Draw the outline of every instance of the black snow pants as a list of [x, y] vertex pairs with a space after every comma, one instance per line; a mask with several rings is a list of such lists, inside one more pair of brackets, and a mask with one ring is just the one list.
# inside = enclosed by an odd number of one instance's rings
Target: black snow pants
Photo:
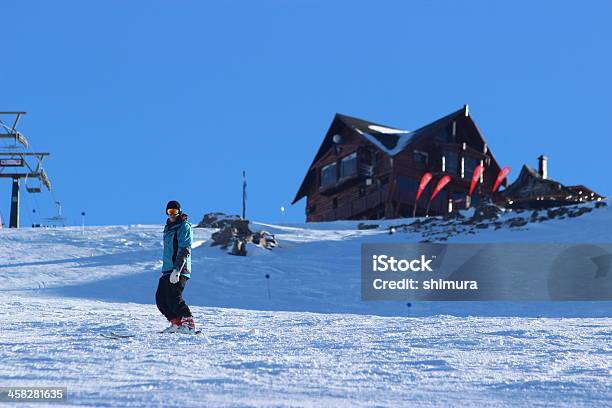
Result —
[[159, 310], [169, 321], [173, 319], [192, 316], [191, 312], [188, 306], [182, 296], [182, 293], [185, 288], [188, 278], [180, 276], [178, 283], [172, 284], [169, 279], [170, 274], [163, 274], [159, 281], [156, 293], [156, 303]]

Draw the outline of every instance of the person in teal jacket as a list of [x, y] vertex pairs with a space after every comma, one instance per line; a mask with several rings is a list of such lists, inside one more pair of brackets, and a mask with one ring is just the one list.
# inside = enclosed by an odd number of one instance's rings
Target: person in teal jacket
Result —
[[188, 216], [182, 212], [179, 201], [168, 201], [166, 208], [167, 219], [163, 234], [163, 254], [162, 275], [159, 281], [156, 293], [156, 303], [158, 308], [171, 324], [164, 332], [170, 333], [177, 332], [195, 334], [195, 325], [192, 314], [182, 295], [188, 280], [191, 278], [191, 250], [193, 235], [191, 224], [187, 221]]

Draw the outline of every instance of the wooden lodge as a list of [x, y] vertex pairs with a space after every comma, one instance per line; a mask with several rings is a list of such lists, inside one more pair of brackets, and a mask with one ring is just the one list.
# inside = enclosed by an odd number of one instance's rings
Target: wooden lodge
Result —
[[538, 158], [539, 166], [537, 171], [526, 164], [523, 166], [517, 179], [496, 197], [496, 203], [507, 208], [516, 209], [534, 209], [534, 210], [552, 207], [577, 204], [590, 201], [601, 201], [604, 197], [593, 191], [584, 185], [566, 186], [557, 181], [550, 179], [548, 173], [548, 158], [543, 155]]
[[[416, 215], [442, 215], [474, 204], [484, 197], [489, 196], [500, 169], [499, 165], [471, 117], [467, 105], [459, 110], [414, 131], [406, 131], [340, 114], [336, 114], [300, 186], [293, 203], [305, 197], [307, 222], [340, 220], [409, 217], [413, 214], [419, 181], [427, 171], [434, 176], [416, 204]], [[474, 170], [481, 163], [485, 169], [473, 196], [467, 197]], [[439, 179], [446, 175], [451, 176], [451, 182], [428, 204], [431, 193]]]

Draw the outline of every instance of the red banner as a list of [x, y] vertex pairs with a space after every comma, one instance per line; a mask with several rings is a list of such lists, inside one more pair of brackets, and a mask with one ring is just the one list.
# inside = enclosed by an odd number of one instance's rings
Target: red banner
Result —
[[429, 183], [433, 176], [430, 172], [426, 172], [422, 177], [419, 184], [415, 202], [419, 200], [419, 198], [426, 187], [428, 183]]
[[469, 193], [470, 197], [471, 196], [484, 170], [484, 166], [482, 164], [478, 164], [475, 168], [471, 182]]
[[433, 200], [440, 191], [451, 181], [451, 177], [447, 175], [444, 175], [438, 182], [435, 189], [434, 190], [431, 195], [429, 202], [433, 201]]
[[511, 171], [511, 169], [507, 166], [506, 166], [502, 169], [501, 169], [499, 173], [492, 189], [493, 193], [497, 191], [503, 181]]

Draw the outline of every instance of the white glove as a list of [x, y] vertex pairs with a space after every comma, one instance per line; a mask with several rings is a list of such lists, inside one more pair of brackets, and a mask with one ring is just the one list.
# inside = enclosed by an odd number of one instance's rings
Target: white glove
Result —
[[179, 280], [180, 271], [179, 270], [175, 268], [170, 275], [169, 279], [171, 284], [176, 284]]

